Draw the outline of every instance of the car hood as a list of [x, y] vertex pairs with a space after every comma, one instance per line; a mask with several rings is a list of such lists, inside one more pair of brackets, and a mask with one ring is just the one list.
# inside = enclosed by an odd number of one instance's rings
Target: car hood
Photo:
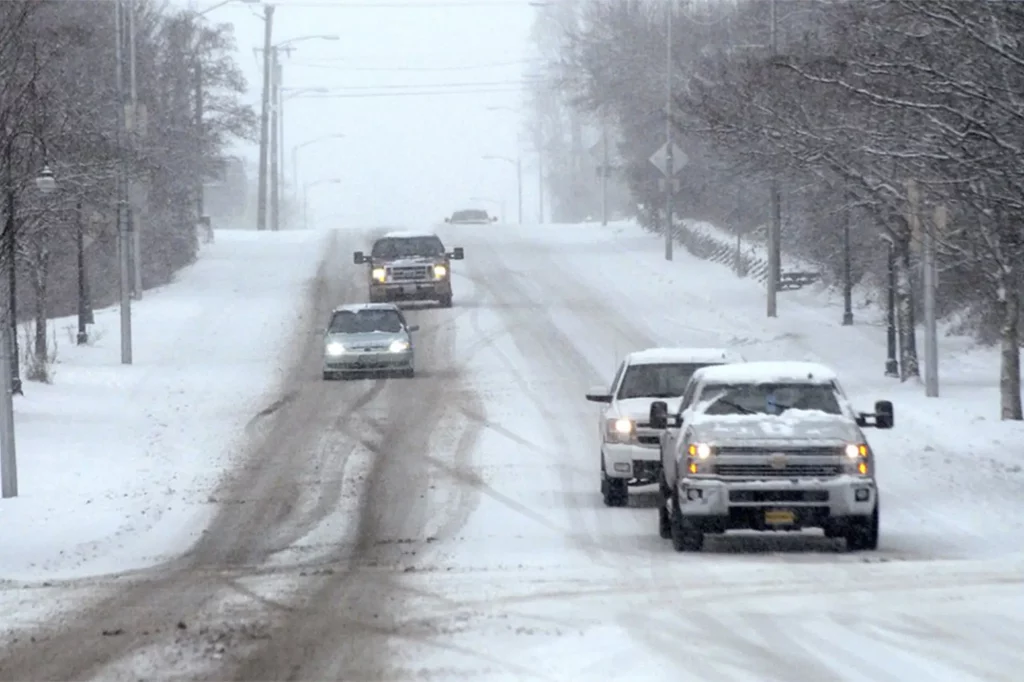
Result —
[[341, 343], [348, 348], [387, 348], [394, 340], [400, 340], [409, 341], [408, 336], [403, 332], [368, 332], [370, 333], [347, 334], [327, 334], [326, 343]]
[[780, 444], [788, 442], [804, 444], [811, 443], [859, 442], [864, 439], [859, 428], [848, 416], [828, 415], [819, 412], [790, 410], [779, 416], [758, 415], [700, 416], [692, 422], [695, 439], [716, 444], [754, 444], [759, 443]]
[[615, 405], [618, 412], [619, 416], [629, 418], [636, 422], [646, 423], [649, 421], [650, 409], [652, 403], [660, 400], [666, 402], [668, 406], [668, 412], [670, 415], [678, 412], [682, 400], [681, 396], [673, 398], [642, 397], [617, 400]]
[[432, 265], [443, 260], [443, 256], [412, 256], [403, 258], [382, 260], [374, 264], [380, 267], [386, 267], [419, 266]]

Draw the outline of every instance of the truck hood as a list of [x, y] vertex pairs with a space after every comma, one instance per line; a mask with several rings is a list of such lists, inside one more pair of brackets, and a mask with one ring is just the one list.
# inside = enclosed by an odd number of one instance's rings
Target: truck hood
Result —
[[682, 396], [671, 398], [642, 397], [616, 400], [616, 406], [619, 416], [631, 419], [636, 422], [645, 423], [649, 422], [650, 408], [652, 403], [660, 400], [666, 402], [668, 406], [668, 411], [669, 415], [677, 413], [681, 403]]
[[825, 414], [815, 411], [791, 410], [780, 416], [758, 415], [698, 416], [692, 423], [696, 439], [713, 444], [739, 444], [750, 445], [760, 443], [776, 445], [784, 443], [805, 444], [813, 443], [862, 442], [864, 437], [858, 426], [847, 416]]
[[400, 340], [409, 341], [407, 335], [403, 332], [368, 332], [370, 333], [346, 334], [328, 334], [326, 341], [328, 343], [341, 343], [347, 348], [387, 348], [394, 340]]

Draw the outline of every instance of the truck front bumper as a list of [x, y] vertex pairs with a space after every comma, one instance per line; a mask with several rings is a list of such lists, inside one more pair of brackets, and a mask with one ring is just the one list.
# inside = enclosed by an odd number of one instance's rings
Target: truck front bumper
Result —
[[748, 529], [761, 530], [812, 527], [826, 528], [852, 519], [872, 516], [878, 501], [877, 485], [873, 479], [849, 475], [826, 479], [751, 480], [729, 480], [712, 477], [687, 477], [680, 480], [678, 490], [679, 509], [686, 518], [708, 532], [723, 532], [730, 529]]
[[656, 483], [661, 470], [660, 448], [628, 443], [603, 443], [603, 449], [605, 464], [605, 472], [609, 478], [629, 479], [631, 485], [644, 485]]
[[438, 280], [434, 281], [423, 281], [396, 283], [377, 283], [371, 284], [370, 291], [371, 295], [376, 298], [389, 301], [396, 300], [437, 300], [451, 295], [451, 283], [447, 280]]

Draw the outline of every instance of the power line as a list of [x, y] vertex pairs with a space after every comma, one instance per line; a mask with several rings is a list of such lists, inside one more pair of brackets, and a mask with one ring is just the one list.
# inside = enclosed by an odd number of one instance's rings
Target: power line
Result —
[[337, 60], [293, 61], [289, 63], [297, 66], [357, 72], [443, 72], [466, 71], [513, 66], [519, 66], [534, 63], [539, 60], [526, 59], [465, 65], [427, 67], [412, 67], [408, 66], [388, 67], [360, 67], [339, 65], [344, 59]]
[[517, 7], [526, 8], [533, 7], [533, 0], [411, 0], [386, 2], [376, 1], [328, 0], [282, 0], [276, 4], [279, 8], [298, 7], [308, 7], [338, 9], [378, 8], [400, 8], [404, 9], [419, 8], [449, 8], [466, 7], [470, 8], [481, 7]]
[[358, 86], [309, 86], [334, 92], [357, 91], [373, 91], [433, 88], [452, 89], [509, 86], [521, 86], [534, 84], [540, 81], [532, 80], [523, 80], [509, 80], [455, 83], [450, 82], [442, 83], [416, 83]]
[[361, 92], [314, 94], [295, 99], [357, 99], [391, 97], [424, 96], [442, 96], [475, 94], [509, 93], [522, 93], [522, 87], [505, 87], [451, 90], [440, 89], [416, 91], [417, 90], [381, 92]]

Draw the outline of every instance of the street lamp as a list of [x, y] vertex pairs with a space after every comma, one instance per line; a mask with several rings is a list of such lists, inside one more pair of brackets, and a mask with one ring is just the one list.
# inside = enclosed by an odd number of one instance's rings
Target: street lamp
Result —
[[[538, 224], [543, 224], [544, 220], [544, 158], [543, 147], [540, 130], [538, 129], [536, 134], [535, 145], [537, 154], [538, 168]], [[511, 107], [503, 106], [488, 106], [485, 110], [496, 112], [501, 111], [519, 114], [518, 110]], [[534, 6], [546, 6], [546, 3], [533, 3]], [[522, 224], [522, 216], [520, 210], [520, 224]], [[521, 177], [521, 158], [520, 160], [520, 179]], [[520, 187], [523, 185], [520, 180]]]
[[[7, 263], [10, 289], [9, 310], [10, 322], [0, 333], [0, 379], [4, 388], [0, 394], [0, 486], [3, 498], [16, 497], [18, 493], [13, 395], [22, 393], [20, 376], [18, 375], [16, 294], [16, 264], [14, 259], [16, 252], [15, 230], [16, 226], [16, 197], [12, 165], [14, 140], [24, 134], [29, 136], [43, 147], [44, 159], [46, 155], [45, 144], [35, 134], [28, 131], [12, 133], [8, 139], [5, 152], [7, 191], [7, 213], [6, 228]], [[44, 166], [35, 180], [36, 189], [44, 195], [52, 193], [58, 187], [55, 178], [48, 165]]]
[[333, 34], [315, 34], [288, 39], [272, 45], [270, 49], [272, 66], [271, 79], [271, 88], [268, 94], [270, 107], [269, 155], [270, 173], [269, 185], [270, 191], [271, 230], [280, 230], [280, 198], [284, 174], [283, 163], [284, 143], [283, 110], [284, 97], [283, 92], [283, 70], [279, 55], [283, 51], [291, 53], [296, 43], [312, 40], [338, 41], [340, 36]]
[[[330, 139], [338, 139], [345, 138], [345, 135], [341, 133], [334, 133], [321, 136], [306, 141], [292, 147], [292, 165], [293, 187], [296, 192], [298, 191], [298, 152], [305, 147]], [[301, 89], [300, 93], [305, 91], [307, 89]], [[322, 89], [316, 88], [317, 92]]]
[[896, 305], [896, 289], [897, 285], [896, 268], [896, 257], [894, 239], [889, 235], [879, 235], [887, 243], [887, 322], [886, 326], [887, 336], [887, 357], [885, 365], [885, 376], [898, 378], [900, 375], [897, 357], [897, 328]]
[[[523, 225], [523, 198], [522, 171], [521, 156], [514, 159], [502, 156], [492, 155], [486, 155], [482, 157], [485, 160], [494, 160], [503, 161], [512, 164], [516, 169], [517, 178], [518, 208], [518, 224]], [[503, 214], [502, 219], [506, 220], [503, 209]]]
[[224, 0], [216, 4], [201, 11], [196, 12], [194, 16], [202, 16], [227, 5], [236, 3], [237, 2], [243, 4], [257, 4], [263, 1], [261, 0]]
[[303, 188], [303, 221], [304, 229], [308, 229], [308, 194], [310, 189], [323, 184], [340, 184], [341, 180], [336, 178], [318, 180], [305, 184]]

